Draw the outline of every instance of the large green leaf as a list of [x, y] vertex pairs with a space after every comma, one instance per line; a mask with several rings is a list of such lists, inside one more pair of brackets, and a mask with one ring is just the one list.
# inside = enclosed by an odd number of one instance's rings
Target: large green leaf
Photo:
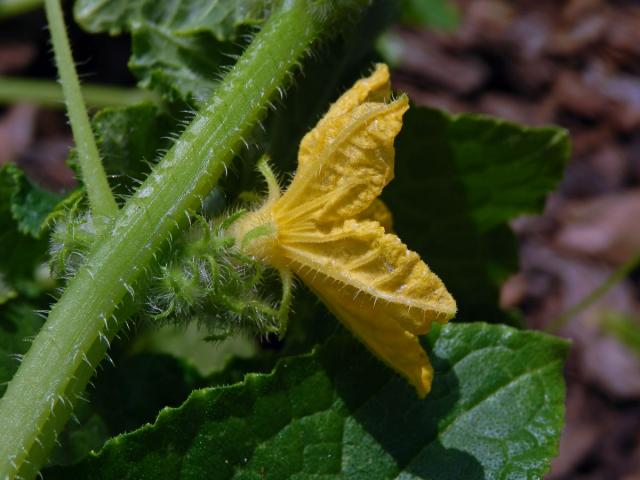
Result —
[[158, 2], [154, 0], [77, 0], [74, 9], [75, 18], [86, 29], [93, 32], [108, 32], [113, 35], [128, 31], [135, 25], [142, 23], [155, 24], [177, 35], [186, 35], [195, 31], [207, 31], [220, 41], [235, 37], [238, 26], [250, 23], [259, 23], [264, 19], [272, 0], [190, 0], [179, 2]]
[[202, 386], [203, 380], [193, 368], [170, 356], [158, 354], [142, 354], [129, 356], [111, 352], [115, 359], [113, 364], [105, 362], [93, 382], [93, 386], [86, 395], [88, 401], [79, 403], [74, 412], [76, 421], [68, 423], [59, 440], [59, 444], [49, 460], [49, 465], [65, 465], [75, 463], [81, 460], [93, 449], [99, 449], [110, 436], [133, 430], [154, 419], [163, 407], [180, 405], [194, 388]]
[[405, 382], [380, 363], [349, 336], [337, 336], [314, 353], [282, 360], [271, 375], [249, 375], [240, 385], [196, 390], [180, 408], [163, 410], [154, 424], [110, 440], [102, 451], [71, 468], [50, 470], [46, 478], [125, 479], [200, 479], [204, 478], [269, 479], [351, 478], [356, 479], [466, 479], [539, 478], [547, 471], [551, 457], [556, 454], [563, 417], [564, 390], [562, 366], [567, 347], [564, 341], [537, 333], [518, 331], [508, 327], [479, 324], [453, 324], [433, 330], [427, 341], [436, 374], [433, 390], [423, 402]]
[[569, 152], [568, 136], [563, 129], [552, 127], [533, 128], [521, 126], [494, 118], [472, 114], [450, 115], [428, 108], [412, 107], [405, 116], [403, 128], [396, 142], [396, 177], [385, 190], [384, 196], [394, 214], [394, 225], [403, 240], [420, 254], [442, 279], [459, 303], [459, 318], [502, 318], [498, 308], [498, 286], [506, 276], [517, 269], [517, 255], [515, 239], [506, 222], [519, 215], [540, 212], [547, 194], [559, 183]]
[[18, 168], [12, 165], [6, 165], [0, 169], [0, 253], [0, 276], [3, 280], [2, 297], [13, 296], [18, 292], [33, 296], [39, 294], [44, 286], [36, 281], [36, 269], [45, 261], [48, 244], [47, 240], [40, 235], [47, 216], [58, 200], [49, 201], [48, 193], [31, 183]]
[[209, 95], [218, 81], [221, 66], [230, 64], [233, 56], [241, 51], [237, 44], [238, 36], [249, 31], [250, 27], [260, 23], [268, 16], [271, 0], [217, 0], [211, 1], [193, 0], [181, 2], [159, 2], [152, 0], [78, 0], [75, 4], [75, 17], [79, 24], [90, 32], [131, 33], [133, 37], [133, 44], [130, 68], [140, 81], [141, 86], [158, 90], [170, 100], [201, 101]]

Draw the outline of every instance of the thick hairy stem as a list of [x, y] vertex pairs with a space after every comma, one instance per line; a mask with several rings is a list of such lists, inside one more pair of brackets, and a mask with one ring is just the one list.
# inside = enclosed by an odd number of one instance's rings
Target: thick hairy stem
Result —
[[185, 221], [188, 212], [197, 209], [201, 200], [214, 186], [246, 135], [265, 110], [274, 91], [285, 83], [288, 74], [316, 38], [334, 28], [341, 15], [349, 13], [348, 2], [300, 0], [284, 0], [281, 8], [272, 15], [233, 69], [164, 158], [119, 213], [112, 228], [98, 239], [85, 264], [71, 281], [29, 350], [0, 403], [0, 478], [33, 478], [45, 460], [57, 434], [64, 425], [79, 395], [98, 363], [104, 356], [110, 340], [120, 328], [119, 319], [127, 316], [115, 311], [126, 295], [134, 294], [132, 286], [151, 264], [154, 254]]
[[78, 154], [78, 158], [83, 180], [94, 216], [106, 219], [112, 219], [118, 213], [118, 207], [111, 191], [99, 154], [82, 95], [78, 78], [75, 69], [59, 0], [45, 0], [45, 7], [57, 66], [67, 107], [68, 114]]

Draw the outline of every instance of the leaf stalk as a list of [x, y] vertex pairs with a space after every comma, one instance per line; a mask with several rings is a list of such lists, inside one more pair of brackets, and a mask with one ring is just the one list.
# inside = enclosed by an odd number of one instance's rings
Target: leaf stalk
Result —
[[118, 213], [118, 207], [109, 185], [105, 171], [103, 167], [90, 123], [73, 60], [62, 11], [59, 0], [45, 0], [45, 8], [58, 70], [66, 103], [68, 115], [76, 146], [83, 183], [85, 184], [90, 205], [95, 216], [104, 219], [111, 219]]

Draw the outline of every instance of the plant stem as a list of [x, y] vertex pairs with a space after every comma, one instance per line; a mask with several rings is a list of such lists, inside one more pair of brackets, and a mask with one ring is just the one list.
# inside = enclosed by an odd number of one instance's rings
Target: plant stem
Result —
[[[31, 103], [47, 107], [60, 108], [64, 107], [64, 97], [62, 88], [58, 83], [47, 80], [11, 77], [0, 77], [0, 103]], [[119, 87], [107, 85], [90, 85], [86, 84], [81, 87], [83, 97], [88, 107], [95, 108], [127, 106], [147, 100], [154, 100], [153, 95], [146, 91], [134, 88]]]
[[600, 299], [604, 295], [614, 286], [625, 278], [636, 268], [640, 265], [640, 252], [621, 265], [614, 271], [610, 275], [601, 285], [596, 288], [580, 301], [571, 307], [565, 312], [551, 320], [545, 329], [548, 333], [558, 333], [562, 327], [576, 315], [587, 309]]
[[99, 155], [76, 73], [59, 0], [45, 0], [45, 8], [58, 70], [66, 103], [69, 118], [78, 154], [78, 159], [83, 180], [94, 216], [104, 220], [114, 218], [118, 211], [118, 207], [112, 193]]
[[265, 111], [274, 92], [286, 82], [289, 73], [317, 37], [336, 28], [334, 24], [352, 9], [344, 6], [355, 2], [326, 2], [321, 15], [315, 15], [308, 0], [285, 0], [281, 8], [273, 13], [260, 32], [189, 126], [118, 215], [112, 228], [97, 239], [84, 265], [70, 282], [39, 333], [0, 402], [0, 478], [33, 478], [44, 461], [55, 437], [67, 420], [78, 393], [83, 390], [96, 365], [104, 355], [109, 341], [117, 331], [126, 315], [116, 309], [127, 293], [134, 294], [133, 285], [151, 266], [155, 254], [186, 221], [190, 212], [198, 208], [203, 198], [214, 186], [248, 133]]

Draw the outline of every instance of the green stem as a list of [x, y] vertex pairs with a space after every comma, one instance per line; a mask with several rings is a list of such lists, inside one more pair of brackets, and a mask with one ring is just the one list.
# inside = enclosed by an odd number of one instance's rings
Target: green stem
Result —
[[118, 211], [118, 207], [110, 188], [100, 158], [91, 127], [75, 69], [59, 0], [45, 0], [45, 7], [57, 66], [61, 81], [69, 118], [77, 151], [82, 177], [94, 215], [102, 219], [114, 218]]
[[350, 11], [345, 5], [359, 2], [326, 2], [321, 15], [315, 15], [308, 0], [284, 0], [282, 8], [272, 14], [261, 31], [190, 125], [118, 215], [112, 228], [97, 240], [85, 264], [71, 281], [36, 338], [0, 402], [0, 478], [32, 478], [44, 462], [55, 437], [67, 420], [78, 393], [82, 391], [95, 366], [105, 354], [107, 344], [120, 327], [119, 319], [127, 317], [116, 309], [127, 293], [134, 294], [132, 286], [152, 264], [154, 255], [186, 221], [189, 212], [197, 209], [203, 197], [212, 189], [242, 143], [243, 139], [265, 111], [274, 92], [286, 82], [288, 74], [318, 36], [335, 29], [335, 23]]
[[[45, 80], [11, 77], [0, 77], [0, 104], [16, 103], [20, 102], [36, 104], [42, 106], [57, 108], [64, 108], [64, 98], [62, 87], [56, 82]], [[142, 102], [146, 100], [153, 101], [154, 97], [149, 92], [134, 88], [119, 87], [106, 85], [92, 85], [84, 84], [82, 88], [82, 95], [88, 107], [95, 108], [126, 106]]]
[[41, 7], [44, 0], [0, 0], [0, 19], [4, 19], [31, 11]]
[[625, 278], [636, 268], [640, 265], [640, 252], [621, 265], [613, 272], [609, 276], [601, 285], [596, 288], [580, 301], [568, 309], [567, 311], [550, 321], [545, 330], [550, 333], [558, 333], [564, 325], [570, 321], [573, 317], [587, 309], [600, 299], [604, 295], [614, 286]]

